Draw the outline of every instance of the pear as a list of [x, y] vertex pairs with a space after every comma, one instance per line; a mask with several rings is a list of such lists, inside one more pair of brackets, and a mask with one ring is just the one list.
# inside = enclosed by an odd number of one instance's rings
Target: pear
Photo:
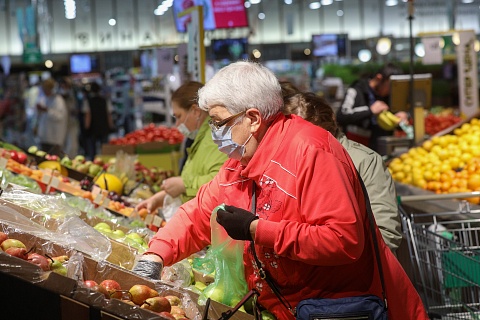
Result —
[[178, 306], [182, 303], [181, 302], [180, 298], [174, 295], [168, 295], [164, 297], [169, 301], [169, 302], [171, 306]]
[[131, 300], [137, 305], [142, 305], [143, 303], [146, 299], [155, 297], [159, 296], [158, 292], [155, 290], [145, 285], [135, 285], [130, 288], [129, 293], [131, 297]]
[[150, 298], [146, 299], [142, 305], [141, 304], [141, 308], [149, 310], [156, 312], [170, 312], [171, 310], [171, 306], [169, 301], [164, 297], [157, 296], [157, 297]]
[[35, 253], [30, 253], [29, 255], [28, 253], [27, 261], [33, 264], [37, 265], [44, 271], [49, 271], [50, 269], [50, 263], [47, 258], [39, 254]]
[[67, 269], [61, 262], [57, 261], [53, 261], [50, 266], [50, 270], [53, 272], [57, 273], [64, 276], [67, 276]]

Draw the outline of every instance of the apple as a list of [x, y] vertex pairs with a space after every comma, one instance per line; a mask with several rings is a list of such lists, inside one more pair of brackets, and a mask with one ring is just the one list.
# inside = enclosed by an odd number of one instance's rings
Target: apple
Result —
[[25, 248], [15, 247], [9, 247], [8, 249], [4, 250], [5, 252], [6, 253], [12, 256], [23, 259], [23, 260], [27, 260], [28, 256], [27, 257], [27, 252]]
[[158, 314], [165, 318], [171, 320], [176, 320], [176, 319], [171, 313], [167, 312], [163, 311], [165, 312], [161, 312]]
[[27, 261], [33, 264], [37, 265], [44, 271], [49, 271], [50, 269], [50, 264], [49, 260], [45, 257], [39, 254], [35, 253], [29, 253], [27, 257]]
[[13, 150], [11, 150], [9, 151], [10, 157], [11, 159], [17, 162], [19, 162], [18, 158], [18, 154], [17, 151]]
[[85, 157], [82, 155], [77, 155], [74, 159], [74, 161], [81, 163], [85, 162]]
[[120, 285], [117, 281], [109, 279], [102, 281], [99, 285], [104, 287], [107, 291], [110, 297], [113, 298], [121, 299], [122, 298], [122, 294], [121, 290], [122, 290]]
[[3, 240], [4, 241], [8, 239], [8, 235], [6, 233], [2, 232], [0, 232], [0, 246], [2, 242], [3, 244]]
[[10, 248], [21, 248], [26, 249], [26, 247], [21, 241], [14, 239], [5, 239], [1, 244], [2, 249], [5, 251]]
[[112, 234], [120, 238], [121, 238], [125, 237], [125, 233], [121, 230], [120, 229], [116, 229], [116, 230], [112, 232]]
[[103, 167], [105, 164], [102, 158], [97, 156], [97, 157], [94, 158], [93, 163], [95, 164]]
[[37, 150], [38, 152], [38, 147], [33, 145], [31, 146], [27, 149], [28, 153], [32, 154], [36, 154]]
[[46, 152], [42, 150], [37, 150], [35, 154], [39, 157], [45, 157], [47, 153]]
[[98, 283], [96, 281], [92, 280], [85, 280], [84, 282], [84, 286], [88, 288], [91, 288], [98, 285]]
[[71, 159], [67, 156], [64, 156], [60, 161], [61, 165], [65, 166], [66, 167], [72, 167], [73, 164]]
[[91, 164], [88, 169], [88, 174], [92, 176], [96, 176], [98, 173], [102, 171], [102, 167], [100, 165], [96, 164]]
[[103, 230], [101, 229], [111, 231], [111, 228], [109, 224], [108, 226], [108, 224], [104, 222], [99, 222], [101, 223], [97, 223], [94, 227], [94, 229], [99, 230]]
[[18, 160], [17, 161], [21, 164], [25, 164], [27, 162], [27, 158], [28, 158], [26, 154], [23, 152], [17, 152], [17, 156]]

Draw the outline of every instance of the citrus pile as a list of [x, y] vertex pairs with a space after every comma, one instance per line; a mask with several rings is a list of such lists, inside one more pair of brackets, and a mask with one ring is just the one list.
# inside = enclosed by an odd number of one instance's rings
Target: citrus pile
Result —
[[[474, 118], [469, 122], [454, 130], [453, 134], [435, 137], [430, 140], [425, 141], [420, 147], [415, 147], [390, 162], [388, 167], [394, 180], [438, 193], [454, 193], [463, 192], [480, 191], [480, 119]], [[480, 198], [468, 198], [469, 202], [479, 203]]]

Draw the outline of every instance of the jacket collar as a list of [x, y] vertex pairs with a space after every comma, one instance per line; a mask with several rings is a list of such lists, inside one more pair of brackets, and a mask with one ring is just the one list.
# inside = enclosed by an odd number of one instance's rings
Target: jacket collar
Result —
[[251, 160], [249, 162], [243, 169], [240, 174], [245, 177], [258, 181], [265, 171], [271, 160], [275, 155], [280, 145], [284, 140], [286, 133], [290, 123], [288, 120], [291, 117], [287, 117], [280, 113], [280, 114], [275, 117], [272, 123], [267, 130]]

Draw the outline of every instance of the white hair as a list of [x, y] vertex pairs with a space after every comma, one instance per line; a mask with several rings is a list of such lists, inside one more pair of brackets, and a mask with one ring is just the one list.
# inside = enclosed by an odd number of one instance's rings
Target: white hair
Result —
[[282, 93], [280, 83], [272, 71], [257, 63], [245, 61], [239, 61], [231, 64], [223, 68], [202, 88], [198, 92], [199, 96], [198, 103], [200, 108], [207, 111], [214, 106], [224, 106], [232, 114], [237, 114], [250, 108], [254, 108], [258, 109], [263, 118], [267, 120], [281, 112], [283, 105]]

